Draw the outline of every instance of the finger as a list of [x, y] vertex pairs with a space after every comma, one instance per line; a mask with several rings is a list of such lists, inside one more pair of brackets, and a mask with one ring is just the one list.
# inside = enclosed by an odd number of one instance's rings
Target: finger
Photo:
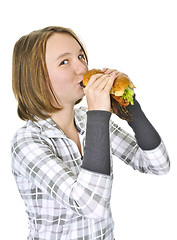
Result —
[[97, 90], [102, 91], [108, 91], [109, 93], [109, 88], [110, 90], [116, 77], [114, 74], [112, 75], [106, 75], [106, 77], [102, 78], [102, 82], [101, 80], [98, 86], [97, 85]]
[[104, 91], [106, 91], [110, 92], [112, 86], [114, 82], [117, 77], [116, 74], [113, 73], [109, 78], [107, 82], [104, 87]]
[[110, 76], [106, 74], [97, 74], [92, 76], [91, 77], [89, 81], [90, 82], [90, 86], [93, 85], [91, 86], [98, 87], [101, 82], [106, 78]]
[[110, 74], [115, 73], [116, 75], [119, 74], [119, 71], [115, 69], [110, 69], [106, 68], [108, 69], [104, 68], [107, 70], [103, 72], [106, 74]]
[[104, 88], [110, 77], [109, 75], [103, 75], [102, 77], [98, 79], [94, 86], [95, 86], [96, 89], [100, 91], [102, 91]]
[[87, 85], [88, 87], [93, 85], [99, 78], [103, 76], [103, 74], [94, 74], [96, 75], [92, 75], [90, 78], [90, 80], [89, 80]]
[[107, 68], [103, 68], [102, 71], [105, 72], [109, 69]]
[[94, 82], [93, 86], [98, 89], [101, 90], [103, 90], [104, 87], [110, 77], [110, 75], [105, 74], [103, 75], [97, 79], [98, 80]]

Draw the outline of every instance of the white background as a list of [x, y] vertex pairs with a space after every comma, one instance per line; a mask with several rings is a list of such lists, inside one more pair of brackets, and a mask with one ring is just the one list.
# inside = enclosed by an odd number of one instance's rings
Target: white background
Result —
[[[23, 201], [20, 197], [10, 169], [10, 141], [16, 130], [24, 124], [16, 115], [16, 103], [11, 88], [11, 60], [14, 43], [22, 36], [37, 29], [52, 25], [58, 25], [72, 28], [76, 33], [80, 35], [87, 48], [90, 68], [100, 68], [104, 67], [115, 68], [128, 74], [137, 87], [136, 92], [137, 97], [145, 113], [161, 135], [167, 147], [171, 160], [171, 171], [167, 175], [161, 176], [145, 175], [133, 170], [128, 166], [114, 158], [114, 181], [112, 197], [112, 209], [115, 222], [115, 234], [116, 240], [150, 240], [177, 240], [176, 230], [177, 214], [177, 196], [176, 192], [177, 178], [177, 167], [176, 140], [177, 134], [176, 121], [177, 115], [176, 111], [177, 107], [176, 101], [177, 97], [177, 38], [176, 34], [177, 28], [177, 9], [175, 0], [116, 0], [102, 1], [96, 0], [53, 1], [37, 0], [23, 1], [17, 0], [11, 1], [7, 0], [0, 3], [1, 12], [0, 17], [1, 32], [0, 43], [0, 70], [1, 92], [0, 96], [1, 110], [0, 136], [1, 155], [0, 188], [1, 194], [0, 201], [1, 225], [0, 237], [9, 240], [13, 239], [24, 240], [28, 233], [27, 217]], [[130, 130], [124, 121], [117, 119], [118, 123], [129, 132]]]

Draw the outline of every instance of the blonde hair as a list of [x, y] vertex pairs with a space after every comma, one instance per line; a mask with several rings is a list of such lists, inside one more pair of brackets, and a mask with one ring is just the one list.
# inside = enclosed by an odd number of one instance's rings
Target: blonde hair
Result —
[[[37, 121], [38, 118], [43, 119], [50, 117], [50, 113], [52, 113], [58, 110], [62, 109], [62, 107], [59, 103], [56, 97], [49, 78], [45, 60], [46, 47], [47, 39], [55, 33], [63, 33], [68, 34], [74, 38], [79, 44], [84, 52], [87, 64], [88, 64], [88, 60], [87, 55], [85, 48], [82, 43], [77, 36], [71, 29], [62, 27], [51, 26], [46, 28], [31, 32], [27, 35], [21, 37], [16, 43], [14, 47], [12, 65], [12, 88], [15, 96], [18, 102], [18, 109], [17, 107], [18, 116], [23, 120], [29, 120]], [[57, 103], [58, 107], [53, 106], [50, 100], [49, 95], [49, 89]], [[80, 100], [76, 102], [76, 104], [81, 101]]]

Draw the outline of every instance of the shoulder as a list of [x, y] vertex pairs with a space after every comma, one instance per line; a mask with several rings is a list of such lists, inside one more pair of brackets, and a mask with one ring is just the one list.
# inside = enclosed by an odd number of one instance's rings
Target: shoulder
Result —
[[40, 128], [32, 121], [30, 120], [26, 122], [24, 126], [18, 129], [14, 135], [11, 141], [11, 145], [15, 145], [20, 144], [20, 142], [22, 143], [25, 139], [33, 136], [34, 135], [39, 135], [40, 133]]
[[33, 132], [36, 133], [40, 133], [41, 131], [40, 124], [39, 126], [38, 122], [34, 122], [30, 120], [28, 120], [24, 125], [15, 132], [14, 137], [23, 135], [29, 133]]

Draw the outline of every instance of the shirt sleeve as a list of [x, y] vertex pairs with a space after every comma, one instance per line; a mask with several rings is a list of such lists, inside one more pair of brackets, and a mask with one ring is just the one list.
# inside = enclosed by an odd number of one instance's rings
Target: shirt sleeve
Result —
[[110, 176], [102, 174], [98, 174], [81, 168], [79, 175], [75, 175], [62, 160], [56, 156], [47, 140], [39, 135], [39, 134], [28, 131], [29, 132], [23, 130], [14, 137], [12, 144], [12, 170], [18, 175], [20, 175], [26, 178], [57, 202], [77, 213], [88, 218], [100, 218], [105, 217], [110, 200], [112, 181]]
[[169, 171], [170, 167], [170, 162], [168, 154], [165, 146], [162, 139], [160, 143], [155, 149], [151, 150], [142, 150], [139, 146], [135, 138], [131, 135], [125, 131], [120, 128], [117, 124], [112, 121], [111, 120], [110, 129], [111, 133], [110, 138], [111, 144], [112, 154], [116, 156], [127, 164], [131, 166], [134, 169], [139, 171], [143, 173], [149, 173], [159, 175], [165, 174]]

